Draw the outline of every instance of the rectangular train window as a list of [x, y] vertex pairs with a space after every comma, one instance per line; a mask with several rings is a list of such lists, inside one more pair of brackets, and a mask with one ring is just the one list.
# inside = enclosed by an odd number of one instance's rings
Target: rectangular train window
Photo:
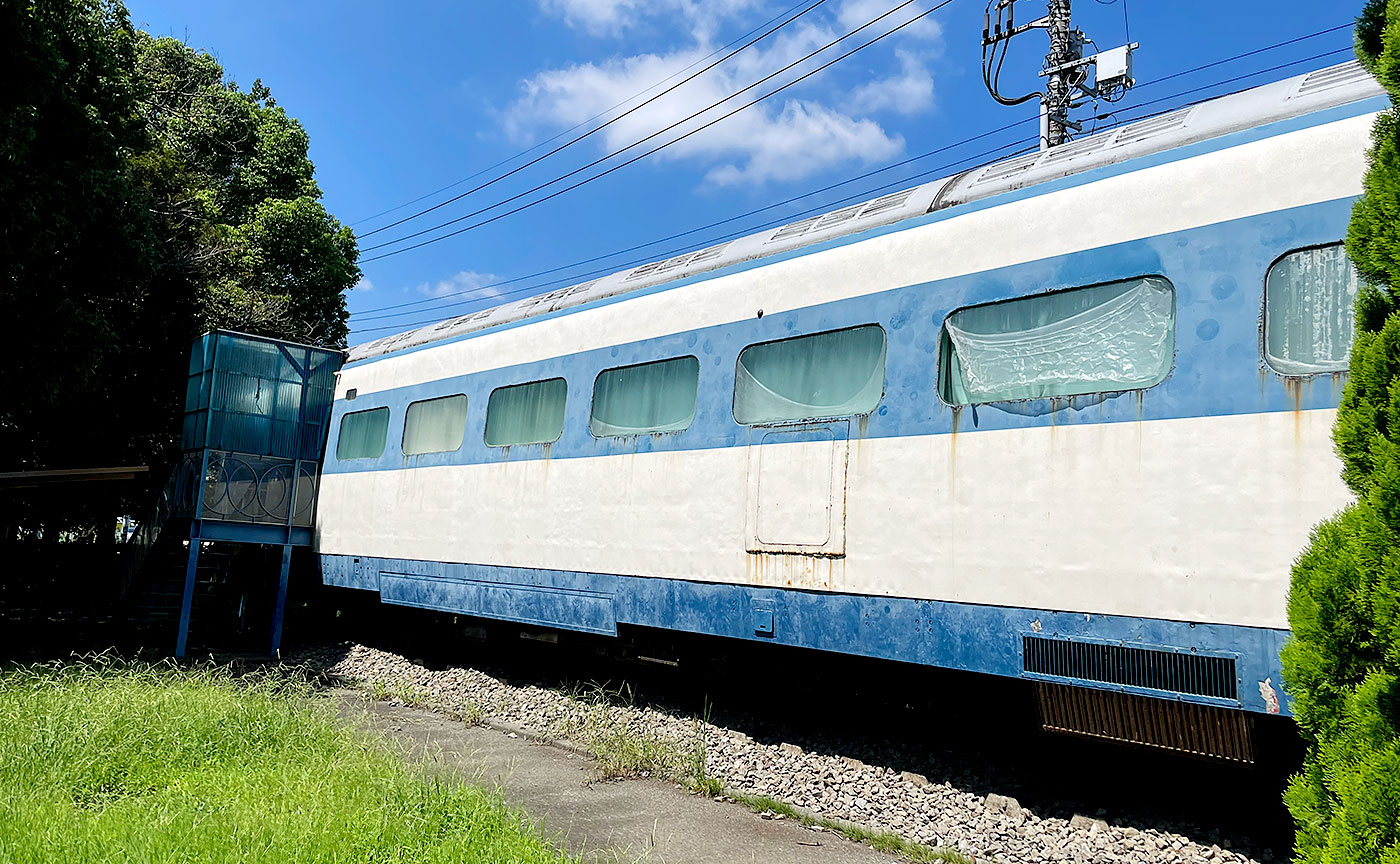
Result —
[[349, 413], [343, 416], [337, 442], [336, 455], [338, 460], [345, 460], [367, 458], [378, 458], [383, 452], [386, 442], [389, 417], [389, 408], [384, 407]]
[[684, 430], [690, 426], [695, 416], [697, 401], [699, 362], [693, 355], [678, 358], [605, 370], [596, 378], [590, 420], [590, 430], [595, 437], [611, 437]]
[[940, 358], [940, 392], [946, 402], [956, 405], [1058, 397], [1148, 388], [1164, 380], [1173, 361], [1175, 313], [1174, 287], [1163, 277], [1151, 276], [1088, 287], [1072, 289], [960, 309], [948, 316], [942, 332]]
[[558, 439], [563, 429], [567, 396], [567, 383], [562, 377], [501, 387], [494, 390], [489, 397], [485, 430], [485, 441], [488, 446], [507, 446], [550, 443]]
[[459, 450], [464, 440], [468, 398], [464, 395], [455, 395], [410, 403], [406, 412], [402, 446], [403, 454], [410, 455], [438, 452], [449, 452]]
[[829, 418], [867, 414], [876, 408], [883, 394], [886, 351], [885, 332], [877, 324], [856, 327], [748, 346], [738, 355], [733, 410], [735, 421], [747, 425]]
[[1354, 331], [1353, 307], [1358, 291], [1357, 275], [1341, 244], [1290, 252], [1270, 266], [1265, 283], [1264, 348], [1266, 362], [1275, 371], [1285, 375], [1305, 375], [1346, 370]]

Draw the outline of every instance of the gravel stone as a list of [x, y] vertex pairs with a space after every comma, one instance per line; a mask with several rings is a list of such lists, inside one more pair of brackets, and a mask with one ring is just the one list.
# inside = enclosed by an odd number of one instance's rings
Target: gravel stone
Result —
[[[1175, 832], [1166, 824], [1111, 825], [1102, 811], [1096, 816], [1040, 817], [1009, 796], [969, 791], [987, 786], [981, 777], [945, 776], [934, 782], [923, 774], [871, 764], [852, 754], [831, 754], [826, 745], [811, 753], [794, 743], [764, 744], [742, 732], [657, 709], [576, 699], [560, 691], [529, 685], [513, 685], [466, 665], [433, 670], [393, 653], [351, 643], [337, 645], [306, 648], [287, 656], [285, 660], [338, 683], [363, 686], [382, 685], [383, 692], [425, 694], [428, 707], [462, 717], [512, 725], [544, 738], [566, 739], [580, 728], [580, 719], [605, 710], [611, 729], [667, 741], [683, 754], [703, 752], [707, 774], [719, 780], [727, 792], [764, 795], [802, 807], [818, 815], [891, 832], [923, 844], [956, 849], [979, 860], [989, 858], [1013, 864], [1075, 864], [1108, 860], [1128, 864], [1178, 864], [1183, 861], [1213, 864], [1255, 864], [1215, 834], [1206, 846]], [[697, 735], [703, 736], [703, 751], [697, 747]]]

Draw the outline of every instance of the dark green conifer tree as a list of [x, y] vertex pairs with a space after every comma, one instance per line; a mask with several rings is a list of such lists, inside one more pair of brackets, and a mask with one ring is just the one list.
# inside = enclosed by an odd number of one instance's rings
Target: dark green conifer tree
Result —
[[[1292, 636], [1283, 652], [1284, 671], [1297, 720], [1309, 747], [1304, 769], [1292, 782], [1285, 798], [1297, 823], [1296, 860], [1305, 864], [1400, 864], [1400, 111], [1393, 107], [1376, 121], [1363, 194], [1353, 209], [1346, 248], [1364, 282], [1356, 304], [1356, 336], [1333, 438], [1343, 463], [1343, 477], [1357, 501], [1319, 526], [1293, 569], [1288, 608]], [[1356, 25], [1357, 54], [1388, 91], [1394, 107], [1400, 104], [1400, 0], [1369, 0]]]

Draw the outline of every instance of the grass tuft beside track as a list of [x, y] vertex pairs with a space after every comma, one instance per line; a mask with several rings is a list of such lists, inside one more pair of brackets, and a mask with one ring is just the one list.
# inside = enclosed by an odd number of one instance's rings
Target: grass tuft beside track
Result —
[[445, 862], [557, 862], [570, 860], [537, 837], [520, 812], [508, 809], [490, 792], [409, 770], [391, 751], [339, 723], [329, 705], [312, 699], [309, 687], [280, 675], [234, 675], [222, 668], [115, 663], [100, 659], [77, 663], [0, 669], [0, 862], [101, 862], [114, 861], [393, 864]]

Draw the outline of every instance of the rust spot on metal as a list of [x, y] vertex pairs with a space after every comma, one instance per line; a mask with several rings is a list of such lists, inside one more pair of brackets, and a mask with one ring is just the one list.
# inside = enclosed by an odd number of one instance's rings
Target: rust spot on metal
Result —
[[1047, 731], [1108, 740], [1234, 763], [1252, 764], [1255, 760], [1253, 722], [1245, 712], [1238, 709], [1194, 704], [1131, 694], [1042, 682], [1037, 684], [1039, 714], [1042, 726]]
[[952, 499], [956, 478], [957, 449], [960, 420], [963, 410], [962, 406], [953, 406], [952, 411], [951, 431], [949, 437], [948, 464], [948, 479], [947, 483], [949, 496]]
[[1303, 390], [1306, 379], [1286, 377], [1282, 379], [1287, 394], [1292, 405], [1295, 447], [1302, 444], [1302, 412]]
[[832, 553], [760, 552], [750, 551], [746, 556], [746, 579], [750, 584], [826, 590], [834, 590], [844, 582], [845, 568], [845, 556]]

